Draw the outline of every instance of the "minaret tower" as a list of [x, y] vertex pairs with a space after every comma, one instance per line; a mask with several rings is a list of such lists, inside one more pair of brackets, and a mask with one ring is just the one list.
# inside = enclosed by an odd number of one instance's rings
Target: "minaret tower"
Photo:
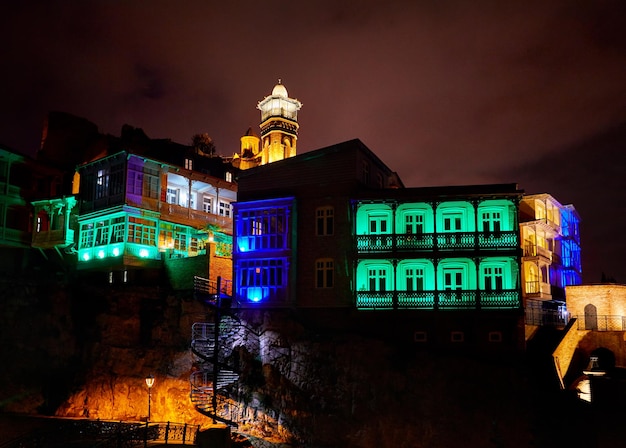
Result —
[[299, 126], [297, 122], [297, 112], [302, 107], [302, 103], [296, 99], [289, 98], [286, 88], [279, 79], [278, 84], [274, 86], [272, 94], [259, 102], [257, 107], [261, 112], [261, 121], [260, 125], [262, 150], [261, 165], [292, 157], [296, 155], [296, 148], [297, 134]]

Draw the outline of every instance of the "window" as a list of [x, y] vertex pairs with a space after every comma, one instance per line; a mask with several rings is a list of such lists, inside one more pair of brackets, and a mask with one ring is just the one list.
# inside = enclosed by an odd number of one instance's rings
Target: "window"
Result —
[[370, 180], [370, 167], [368, 162], [363, 160], [362, 165], [362, 177], [363, 183], [368, 184], [369, 184]]
[[415, 331], [414, 334], [414, 342], [426, 342], [427, 340], [427, 332], [423, 331]]
[[97, 171], [96, 184], [96, 190], [95, 199], [100, 199], [108, 196], [109, 182], [109, 174], [108, 169], [101, 169]]
[[242, 260], [236, 272], [238, 272], [238, 280], [240, 295], [250, 302], [260, 302], [266, 299], [282, 299], [286, 280], [285, 278], [286, 272], [283, 259], [271, 258], [273, 259], [253, 260]]
[[484, 232], [496, 232], [496, 233], [501, 231], [502, 223], [502, 217], [500, 212], [482, 212], [481, 215], [482, 227]]
[[154, 246], [156, 245], [156, 222], [132, 216], [129, 216], [128, 233], [128, 242]]
[[203, 199], [203, 211], [206, 213], [213, 213], [212, 206], [212, 198], [208, 196], [204, 196]]
[[443, 272], [444, 276], [444, 290], [463, 290], [463, 269], [459, 268], [445, 268]]
[[388, 218], [386, 215], [369, 215], [369, 234], [385, 234], [389, 233]]
[[485, 266], [483, 269], [484, 283], [486, 291], [502, 291], [504, 284], [504, 276], [502, 267], [497, 267]]
[[419, 215], [415, 214], [406, 214], [405, 217], [405, 234], [412, 234], [419, 235], [423, 234], [424, 230], [424, 216], [420, 214]]
[[317, 259], [316, 262], [316, 288], [332, 288], [334, 280], [334, 261], [331, 259]]
[[460, 331], [452, 331], [451, 334], [451, 342], [464, 342], [464, 332]]
[[286, 208], [268, 208], [241, 212], [238, 226], [239, 230], [239, 238], [240, 247], [244, 247], [244, 250], [285, 249], [289, 247], [287, 216], [288, 212]]
[[316, 235], [320, 236], [324, 236], [333, 235], [334, 229], [334, 208], [329, 206], [325, 207], [320, 207], [316, 209]]
[[115, 218], [111, 219], [111, 238], [110, 243], [119, 243], [124, 241], [125, 231], [125, 216]]
[[405, 267], [406, 291], [424, 291], [424, 269], [416, 267]]
[[167, 203], [174, 204], [178, 204], [179, 197], [180, 191], [179, 189], [167, 186], [167, 197], [166, 199]]
[[218, 214], [221, 216], [230, 217], [231, 215], [231, 204], [229, 203], [220, 201], [219, 203]]
[[148, 198], [157, 199], [160, 197], [159, 180], [159, 170], [146, 167], [144, 167], [143, 172], [143, 176], [144, 180], [143, 185], [143, 196]]
[[127, 184], [127, 190], [129, 194], [141, 195], [143, 191], [143, 172], [141, 172], [141, 167], [134, 165], [129, 165]]
[[118, 163], [111, 167], [110, 182], [110, 195], [120, 195], [123, 193], [124, 173], [124, 164]]
[[93, 247], [94, 243], [94, 223], [81, 224], [80, 239], [79, 248], [86, 248]]
[[377, 184], [378, 188], [383, 188], [383, 176], [379, 173], [377, 173]]
[[233, 180], [233, 176], [231, 172], [227, 171], [225, 174], [225, 180], [228, 182], [232, 182]]
[[444, 214], [443, 217], [444, 231], [449, 232], [457, 232], [462, 230], [462, 214], [458, 214]]
[[387, 291], [387, 270], [383, 268], [368, 268], [368, 282], [370, 291]]
[[193, 160], [185, 157], [184, 164], [185, 169], [189, 170], [193, 170]]
[[502, 342], [502, 333], [499, 331], [490, 331], [488, 334], [488, 342], [498, 343]]
[[174, 248], [179, 251], [187, 251], [187, 233], [185, 227], [175, 226]]
[[109, 240], [109, 230], [110, 232], [109, 224], [109, 220], [103, 220], [105, 221], [100, 221], [96, 223], [96, 227], [95, 244], [96, 246], [108, 244]]

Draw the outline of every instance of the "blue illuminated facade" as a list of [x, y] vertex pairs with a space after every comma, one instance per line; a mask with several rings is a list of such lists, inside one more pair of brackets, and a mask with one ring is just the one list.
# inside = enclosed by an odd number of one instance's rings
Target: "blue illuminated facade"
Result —
[[252, 201], [235, 204], [234, 227], [234, 281], [238, 300], [247, 305], [283, 306], [293, 301], [290, 295], [289, 283], [293, 253], [292, 229], [293, 227], [295, 198], [290, 197], [267, 200]]

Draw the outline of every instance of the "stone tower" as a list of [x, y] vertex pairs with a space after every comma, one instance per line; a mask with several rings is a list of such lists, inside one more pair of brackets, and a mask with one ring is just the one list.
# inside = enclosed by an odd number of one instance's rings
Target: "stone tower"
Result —
[[298, 128], [297, 117], [297, 113], [303, 105], [296, 99], [289, 98], [287, 90], [280, 80], [278, 84], [273, 87], [272, 94], [258, 103], [258, 108], [261, 112], [261, 121], [260, 125], [261, 133], [262, 155], [261, 165], [291, 157], [296, 156], [296, 145]]

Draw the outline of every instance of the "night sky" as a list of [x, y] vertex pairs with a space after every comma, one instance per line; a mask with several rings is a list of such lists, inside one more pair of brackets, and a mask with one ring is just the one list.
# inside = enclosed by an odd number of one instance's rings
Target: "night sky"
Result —
[[299, 115], [299, 153], [358, 137], [403, 179], [406, 186], [517, 182], [528, 193], [550, 192], [563, 203], [573, 203], [582, 216], [584, 282], [598, 282], [602, 272], [626, 284], [625, 180], [626, 164], [626, 1], [622, 0], [592, 1], [548, 0], [516, 2], [491, 0], [373, 1], [179, 1], [5, 1], [0, 8], [0, 114], [0, 142], [32, 156], [40, 143], [43, 118], [51, 110], [68, 112], [91, 120], [105, 133], [119, 135], [123, 123], [142, 128], [150, 138], [167, 138], [189, 144], [194, 134], [208, 132], [223, 156], [239, 150], [239, 139], [251, 125], [256, 132], [261, 114], [255, 107], [281, 78], [290, 95], [304, 103]]

